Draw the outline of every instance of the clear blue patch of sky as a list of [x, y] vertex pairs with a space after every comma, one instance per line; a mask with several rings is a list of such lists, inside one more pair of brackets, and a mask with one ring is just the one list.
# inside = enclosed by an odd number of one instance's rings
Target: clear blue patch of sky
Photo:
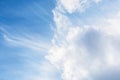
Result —
[[0, 26], [5, 25], [6, 25], [8, 29], [12, 32], [17, 31], [15, 32], [20, 31], [22, 34], [22, 30], [23, 32], [28, 31], [32, 33], [38, 33], [40, 34], [48, 37], [52, 35], [52, 30], [51, 32], [50, 23], [51, 25], [53, 21], [52, 18], [53, 16], [51, 10], [52, 12], [52, 10], [55, 6], [54, 0], [0, 0], [0, 24], [1, 24]]

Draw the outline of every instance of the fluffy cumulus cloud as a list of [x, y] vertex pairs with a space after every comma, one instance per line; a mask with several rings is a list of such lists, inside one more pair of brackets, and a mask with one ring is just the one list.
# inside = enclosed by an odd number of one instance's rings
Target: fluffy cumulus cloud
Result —
[[[77, 10], [85, 9], [91, 1], [98, 3], [101, 0], [90, 0], [92, 1], [86, 0], [59, 0], [57, 5], [55, 9], [53, 10], [55, 25], [56, 23], [56, 28], [54, 34], [54, 36], [52, 40], [52, 46], [49, 51], [49, 53], [46, 57], [57, 69], [61, 71], [62, 74], [61, 75], [63, 80], [119, 80], [120, 78], [118, 75], [120, 75], [120, 58], [119, 60], [120, 53], [120, 49], [119, 51], [120, 45], [120, 37], [119, 39], [120, 33], [120, 18], [119, 11], [108, 18], [108, 17], [101, 20], [97, 20], [100, 22], [98, 24], [94, 24], [88, 25], [85, 24], [81, 25], [77, 25], [77, 21], [76, 20], [76, 25], [74, 24], [73, 23], [70, 17], [65, 13], [61, 12], [61, 10], [65, 10], [71, 13]], [[61, 4], [63, 6], [60, 8]]]

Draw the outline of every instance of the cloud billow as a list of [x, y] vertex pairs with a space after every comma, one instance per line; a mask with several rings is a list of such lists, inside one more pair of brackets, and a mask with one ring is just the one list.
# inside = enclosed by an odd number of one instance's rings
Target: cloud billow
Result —
[[[119, 10], [117, 13], [113, 14], [108, 18], [104, 18], [99, 20], [93, 21], [95, 22], [90, 25], [85, 25], [88, 23], [81, 25], [77, 25], [77, 21], [76, 22], [76, 24], [72, 22], [72, 21], [69, 15], [60, 11], [64, 10], [70, 13], [70, 14], [77, 11], [75, 10], [84, 9], [87, 7], [87, 2], [91, 3], [88, 5], [90, 5], [96, 1], [97, 4], [101, 0], [95, 0], [92, 2], [91, 2], [88, 0], [71, 0], [67, 1], [63, 0], [59, 0], [57, 5], [55, 9], [53, 10], [54, 20], [56, 27], [52, 41], [52, 45], [49, 51], [49, 53], [46, 57], [57, 69], [61, 71], [62, 79], [65, 80], [108, 80], [106, 79], [113, 80], [118, 80], [120, 79], [118, 75], [119, 75], [120, 60], [119, 57], [120, 56], [119, 51], [120, 53], [119, 46], [116, 44], [120, 43], [119, 38], [120, 34], [120, 30], [119, 25], [120, 27], [119, 20], [120, 22]], [[84, 6], [86, 7], [80, 7], [78, 6], [83, 6], [79, 3], [81, 2], [84, 2]], [[75, 20], [79, 20], [77, 19], [73, 19]], [[83, 19], [78, 19], [80, 20], [80, 21]], [[97, 24], [93, 24], [96, 23], [97, 21]], [[69, 6], [72, 5], [74, 6]], [[74, 15], [76, 14], [71, 14]], [[62, 8], [61, 6], [62, 4]]]

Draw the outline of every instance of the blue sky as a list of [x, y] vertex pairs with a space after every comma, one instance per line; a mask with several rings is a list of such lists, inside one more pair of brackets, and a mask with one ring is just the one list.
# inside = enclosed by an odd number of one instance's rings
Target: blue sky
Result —
[[120, 52], [119, 47], [120, 41], [120, 11], [119, 6], [120, 8], [120, 0], [0, 0], [0, 80], [120, 80], [120, 58], [119, 60]]
[[[51, 44], [50, 45], [50, 40], [52, 37], [53, 33], [50, 26], [53, 25], [53, 21], [52, 17], [53, 17], [51, 10], [53, 9], [55, 5], [55, 1], [53, 0], [50, 1], [46, 0], [16, 0], [0, 0], [0, 76], [0, 80], [41, 80], [45, 80], [47, 79], [43, 79], [47, 77], [53, 79], [51, 76], [52, 76], [52, 72], [50, 75], [50, 70], [54, 67], [44, 59], [44, 55], [48, 52], [46, 51], [45, 51]], [[46, 65], [50, 66], [50, 69], [41, 69], [45, 66], [47, 67]], [[47, 47], [40, 47], [41, 44]], [[12, 42], [10, 41], [9, 43], [9, 40], [13, 40]], [[40, 50], [37, 49], [41, 48], [40, 49]], [[45, 76], [47, 76], [46, 77], [42, 77]]]
[[[50, 28], [47, 26], [52, 23], [52, 15], [51, 11], [54, 7], [54, 1], [52, 0], [53, 1], [44, 0], [46, 1], [36, 0], [37, 1], [29, 0], [31, 1], [23, 0], [19, 1], [11, 0], [9, 1], [5, 0], [1, 0], [0, 6], [1, 14], [0, 12], [1, 19], [0, 17], [1, 23], [1, 25], [5, 26], [9, 26], [7, 28], [11, 30], [11, 28], [15, 28], [15, 32], [17, 30], [21, 31], [22, 30], [27, 30], [34, 33], [41, 33], [39, 34], [44, 35], [46, 36], [50, 34], [50, 32], [43, 31], [45, 30], [50, 31]], [[44, 27], [41, 26], [44, 25]], [[14, 32], [13, 30], [12, 32]]]

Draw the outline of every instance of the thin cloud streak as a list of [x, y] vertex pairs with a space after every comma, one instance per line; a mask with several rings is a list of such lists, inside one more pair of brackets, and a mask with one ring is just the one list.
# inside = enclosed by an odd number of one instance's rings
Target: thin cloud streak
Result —
[[[44, 42], [45, 40], [39, 36], [37, 34], [37, 36], [33, 34], [34, 35], [30, 35], [25, 32], [24, 36], [22, 35], [16, 34], [18, 33], [14, 34], [11, 33], [5, 29], [1, 27], [1, 29], [0, 29], [4, 40], [6, 45], [9, 45], [9, 47], [13, 47], [14, 48], [19, 47], [23, 49], [22, 52], [15, 52], [17, 53], [15, 54], [19, 56], [16, 61], [17, 63], [17, 60], [21, 61], [21, 63], [18, 62], [18, 65], [22, 67], [18, 67], [18, 66], [14, 64], [12, 65], [6, 64], [8, 67], [1, 68], [8, 71], [10, 71], [8, 72], [4, 71], [4, 72], [1, 74], [9, 76], [8, 77], [9, 79], [10, 75], [13, 80], [14, 80], [18, 79], [16, 80], [22, 80], [20, 79], [25, 80], [27, 79], [32, 80], [42, 80], [40, 79], [47, 80], [56, 80], [58, 76], [56, 73], [57, 69], [52, 66], [44, 57], [44, 55], [46, 55], [48, 50], [50, 46], [51, 45], [47, 43], [49, 42]], [[12, 55], [12, 52], [11, 54], [8, 54], [13, 56], [11, 57], [16, 57], [18, 56]], [[3, 76], [4, 77], [0, 77], [2, 79], [8, 79]], [[12, 59], [8, 57], [8, 61], [10, 59]], [[13, 68], [10, 67], [12, 66]], [[11, 72], [12, 73], [8, 73], [10, 72]], [[6, 54], [7, 56], [7, 53]]]
[[42, 42], [44, 41], [41, 39], [44, 39], [39, 37], [41, 36], [37, 36], [33, 34], [34, 35], [28, 35], [27, 32], [24, 36], [20, 37], [22, 36], [18, 34], [19, 35], [15, 35], [11, 34], [3, 28], [1, 28], [1, 30], [3, 33], [3, 37], [5, 41], [9, 44], [13, 45], [14, 46], [20, 46], [27, 47], [32, 49], [45, 51], [48, 50], [48, 49], [50, 46], [51, 45], [46, 42]]

